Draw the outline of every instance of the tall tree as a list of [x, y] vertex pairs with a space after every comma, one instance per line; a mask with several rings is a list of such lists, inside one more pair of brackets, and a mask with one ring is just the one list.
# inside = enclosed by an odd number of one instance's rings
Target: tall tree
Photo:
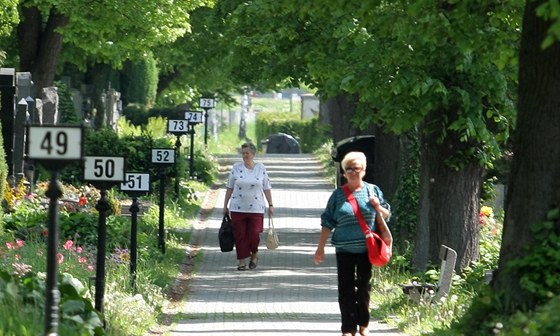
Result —
[[[519, 62], [519, 93], [517, 129], [513, 150], [514, 154], [506, 202], [503, 238], [498, 269], [493, 284], [494, 291], [504, 294], [504, 306], [512, 310], [520, 308], [533, 308], [538, 302], [538, 294], [522, 285], [524, 277], [534, 275], [541, 285], [546, 287], [550, 280], [542, 277], [543, 272], [551, 272], [537, 264], [533, 265], [534, 269], [528, 271], [517, 267], [509, 267], [510, 262], [524, 257], [531, 251], [539, 247], [544, 242], [538, 240], [532, 228], [534, 224], [547, 222], [545, 236], [559, 237], [560, 228], [560, 164], [560, 104], [560, 44], [554, 36], [559, 36], [558, 17], [550, 16], [555, 14], [547, 5], [555, 2], [544, 0], [539, 1], [527, 1], [524, 15]], [[558, 294], [558, 289], [556, 285], [550, 292]], [[543, 48], [543, 41], [548, 45], [552, 43], [549, 47]], [[537, 8], [542, 15], [537, 15]], [[558, 261], [552, 263], [557, 267]], [[547, 245], [550, 250], [555, 248]]]
[[47, 0], [22, 0], [20, 4], [21, 20], [17, 29], [20, 67], [18, 71], [31, 71], [37, 89], [52, 85], [60, 60], [73, 63], [84, 69], [88, 63], [103, 62], [119, 68], [126, 59], [136, 60], [153, 48], [161, 47], [172, 42], [189, 30], [189, 11], [199, 6], [207, 4], [211, 1], [199, 0], [166, 1], [162, 0], [152, 1], [123, 0], [91, 1], [71, 0], [67, 1]]

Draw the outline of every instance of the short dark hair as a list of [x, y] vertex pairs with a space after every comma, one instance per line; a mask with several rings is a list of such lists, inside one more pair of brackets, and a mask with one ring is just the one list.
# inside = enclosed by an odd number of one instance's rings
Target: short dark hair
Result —
[[247, 142], [241, 145], [242, 150], [244, 148], [249, 148], [253, 154], [256, 154], [257, 148], [256, 150], [256, 146], [253, 143], [249, 142]]

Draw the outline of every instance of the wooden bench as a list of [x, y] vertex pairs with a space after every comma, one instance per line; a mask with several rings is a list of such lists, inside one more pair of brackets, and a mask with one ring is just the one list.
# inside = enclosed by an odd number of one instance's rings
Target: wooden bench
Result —
[[440, 277], [437, 285], [435, 284], [424, 284], [413, 282], [409, 284], [402, 285], [403, 292], [416, 302], [420, 303], [421, 301], [428, 302], [436, 301], [449, 294], [451, 287], [457, 256], [457, 252], [454, 250], [444, 245], [441, 245], [439, 256], [441, 260]]

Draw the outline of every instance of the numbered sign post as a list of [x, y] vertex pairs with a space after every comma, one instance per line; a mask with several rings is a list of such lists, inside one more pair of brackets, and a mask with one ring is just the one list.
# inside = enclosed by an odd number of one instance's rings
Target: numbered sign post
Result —
[[27, 140], [26, 145], [27, 158], [36, 162], [51, 171], [52, 175], [46, 194], [49, 199], [48, 219], [47, 274], [46, 285], [45, 326], [45, 335], [58, 335], [60, 293], [57, 286], [58, 270], [57, 250], [59, 241], [58, 223], [59, 217], [58, 199], [64, 194], [58, 180], [59, 171], [68, 164], [81, 161], [83, 157], [83, 128], [79, 126], [27, 126]]
[[138, 197], [150, 193], [150, 177], [149, 173], [142, 173], [130, 172], [125, 174], [125, 182], [121, 183], [120, 188], [121, 191], [132, 197], [132, 203], [130, 207], [131, 219], [131, 234], [130, 257], [130, 266], [131, 282], [132, 288], [136, 288], [137, 251], [137, 237], [138, 225], [137, 216], [140, 209], [138, 201]]
[[101, 196], [96, 206], [99, 214], [98, 229], [98, 238], [96, 268], [95, 287], [95, 308], [101, 313], [105, 325], [103, 303], [104, 299], [105, 281], [106, 231], [106, 219], [110, 212], [111, 206], [107, 196], [107, 190], [110, 186], [117, 185], [125, 180], [125, 157], [95, 156], [86, 156], [84, 167], [84, 179], [100, 189]]
[[204, 140], [205, 148], [207, 148], [208, 130], [208, 111], [211, 109], [215, 108], [215, 99], [211, 98], [201, 98], [199, 102], [200, 108], [204, 109], [205, 113], [204, 116], [205, 120], [204, 123], [205, 127]]
[[202, 122], [202, 112], [190, 111], [185, 112], [185, 119], [188, 120], [190, 127], [189, 133], [190, 135], [190, 144], [189, 167], [189, 176], [192, 178], [194, 175], [194, 137], [195, 133], [194, 129], [194, 125], [198, 124]]
[[160, 183], [159, 190], [159, 215], [158, 246], [165, 255], [166, 250], [165, 245], [165, 234], [164, 217], [165, 195], [165, 169], [166, 165], [173, 164], [175, 163], [175, 151], [172, 149], [155, 148], [157, 149], [152, 149], [152, 163], [159, 166], [159, 179]]

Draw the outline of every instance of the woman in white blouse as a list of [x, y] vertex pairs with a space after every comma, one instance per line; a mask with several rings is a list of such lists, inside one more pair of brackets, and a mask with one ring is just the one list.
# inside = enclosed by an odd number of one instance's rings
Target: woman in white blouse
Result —
[[273, 216], [273, 207], [270, 181], [265, 166], [261, 163], [255, 162], [256, 146], [251, 143], [244, 143], [241, 147], [243, 162], [234, 163], [227, 182], [223, 213], [229, 213], [233, 223], [236, 251], [238, 262], [238, 270], [243, 271], [247, 269], [246, 259], [250, 258], [248, 268], [253, 269], [257, 267], [258, 255], [258, 248], [260, 241], [260, 235], [263, 231], [264, 214], [266, 210], [265, 197], [268, 204], [269, 215]]

